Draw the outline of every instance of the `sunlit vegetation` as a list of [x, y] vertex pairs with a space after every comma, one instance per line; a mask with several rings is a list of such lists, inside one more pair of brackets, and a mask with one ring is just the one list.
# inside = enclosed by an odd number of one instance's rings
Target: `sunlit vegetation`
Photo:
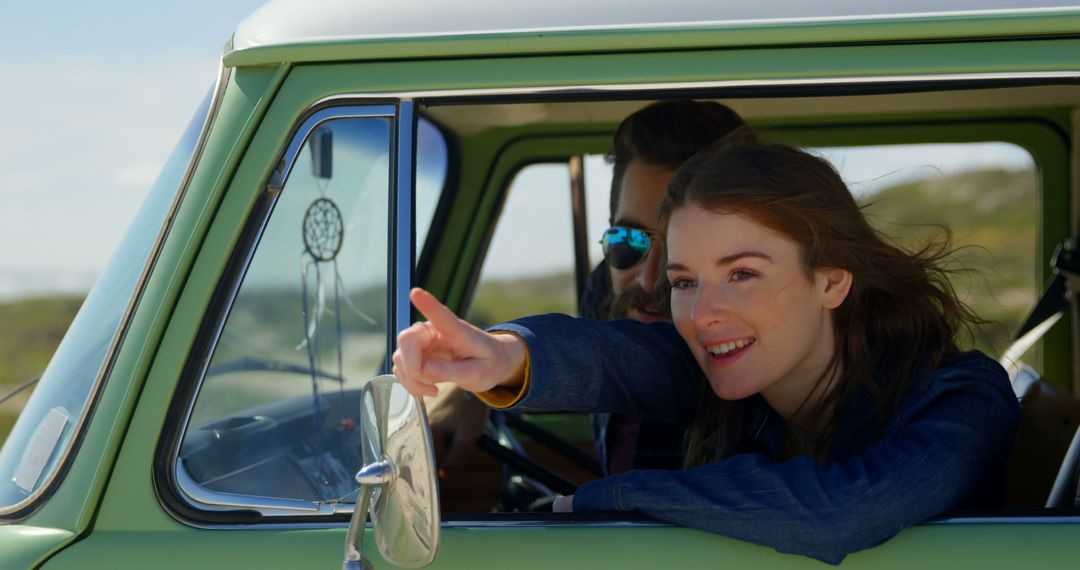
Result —
[[[40, 375], [43, 371], [82, 302], [79, 297], [48, 297], [28, 299], [0, 304], [0, 387], [0, 398], [16, 387]], [[5, 439], [16, 417], [32, 391], [28, 388], [0, 406], [0, 441]]]

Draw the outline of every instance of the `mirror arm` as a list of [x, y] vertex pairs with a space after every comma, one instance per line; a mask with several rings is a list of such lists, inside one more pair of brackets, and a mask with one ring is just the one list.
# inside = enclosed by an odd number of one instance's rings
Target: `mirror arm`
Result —
[[343, 564], [343, 570], [373, 570], [370, 562], [364, 559], [362, 553], [362, 530], [366, 523], [373, 494], [376, 489], [384, 489], [390, 486], [396, 477], [396, 467], [388, 457], [384, 456], [379, 461], [365, 466], [356, 474], [356, 481], [361, 485], [360, 500], [354, 508], [347, 533], [345, 551], [345, 560]]
[[361, 499], [354, 509], [350, 521], [345, 544], [345, 559], [342, 570], [372, 570], [371, 563], [363, 559], [362, 552], [362, 530], [367, 520], [367, 514], [374, 488], [364, 485], [361, 489]]

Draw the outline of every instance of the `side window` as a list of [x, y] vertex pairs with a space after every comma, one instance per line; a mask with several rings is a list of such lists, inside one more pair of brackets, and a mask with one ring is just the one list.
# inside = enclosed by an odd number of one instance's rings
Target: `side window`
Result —
[[577, 304], [574, 270], [575, 261], [569, 167], [565, 164], [540, 163], [527, 166], [519, 171], [510, 185], [485, 258], [476, 290], [466, 318], [475, 325], [483, 327], [529, 315], [553, 312], [576, 314]]
[[[922, 144], [823, 148], [816, 150], [837, 168], [876, 229], [908, 249], [918, 249], [945, 227], [949, 228], [956, 252], [950, 260], [958, 271], [949, 276], [957, 292], [984, 322], [973, 328], [973, 347], [999, 359], [1037, 298], [1036, 267], [1049, 260], [1036, 259], [1039, 212], [1038, 175], [1033, 157], [1024, 148], [1008, 143], [984, 142], [978, 143]], [[1024, 361], [1035, 364], [1031, 354]]]
[[284, 499], [321, 503], [350, 500], [355, 487], [352, 476], [361, 465], [359, 436], [356, 428], [360, 388], [383, 367], [387, 348], [388, 218], [393, 120], [389, 117], [351, 117], [326, 120], [311, 132], [298, 154], [254, 252], [211, 357], [184, 435], [177, 464], [180, 484], [192, 498], [213, 497], [211, 503], [248, 504], [235, 496]]

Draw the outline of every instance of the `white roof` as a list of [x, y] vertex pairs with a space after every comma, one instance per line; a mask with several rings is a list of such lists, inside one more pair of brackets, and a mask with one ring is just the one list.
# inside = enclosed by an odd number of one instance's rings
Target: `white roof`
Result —
[[1033, 13], [1080, 7], [1077, 0], [860, 0], [647, 0], [531, 0], [527, 2], [503, 0], [273, 0], [256, 11], [239, 25], [233, 40], [233, 49], [240, 50], [262, 46], [389, 38], [624, 28], [631, 29], [709, 24], [720, 25], [785, 22], [840, 21], [853, 19], [958, 15], [962, 14]]

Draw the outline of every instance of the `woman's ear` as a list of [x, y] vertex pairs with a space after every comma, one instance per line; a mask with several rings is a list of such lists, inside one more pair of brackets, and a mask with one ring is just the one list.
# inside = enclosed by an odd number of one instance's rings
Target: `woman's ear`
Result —
[[835, 309], [841, 305], [849, 293], [853, 282], [853, 276], [849, 271], [837, 268], [823, 268], [815, 271], [817, 286], [822, 299], [823, 307], [830, 310]]

